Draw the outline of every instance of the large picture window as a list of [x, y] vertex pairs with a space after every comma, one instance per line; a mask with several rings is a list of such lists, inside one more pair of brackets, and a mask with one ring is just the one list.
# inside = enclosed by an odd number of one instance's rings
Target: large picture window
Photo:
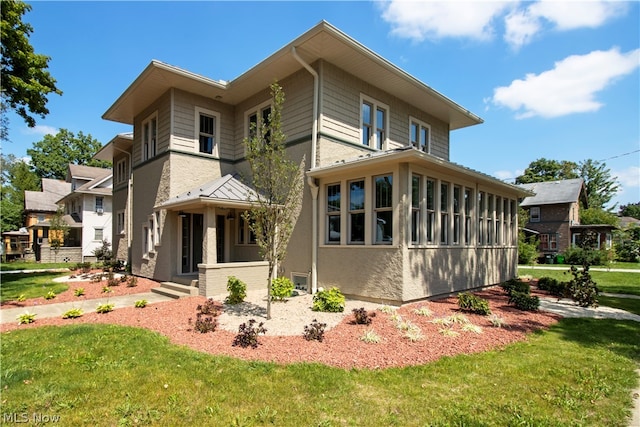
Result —
[[331, 184], [327, 186], [327, 219], [326, 226], [327, 234], [326, 238], [328, 243], [340, 243], [341, 233], [341, 188], [340, 184]]
[[365, 237], [365, 180], [349, 181], [349, 243], [358, 244], [363, 244]]
[[393, 194], [392, 175], [387, 175], [383, 176], [374, 177], [375, 193], [374, 217], [375, 223], [375, 244], [388, 244], [392, 243], [393, 229]]

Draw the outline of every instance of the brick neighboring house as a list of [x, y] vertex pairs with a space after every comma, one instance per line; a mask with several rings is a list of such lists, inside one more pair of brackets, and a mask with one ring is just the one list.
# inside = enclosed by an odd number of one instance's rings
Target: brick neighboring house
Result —
[[155, 60], [150, 63], [103, 115], [104, 119], [132, 125], [133, 133], [117, 135], [94, 157], [114, 164], [113, 208], [114, 214], [113, 238], [115, 255], [130, 262], [132, 274], [164, 282], [173, 288], [208, 296], [225, 293], [228, 276], [236, 276], [251, 289], [265, 289], [268, 271], [242, 213], [253, 207], [246, 196], [253, 190], [240, 178], [249, 176], [243, 141], [254, 125], [269, 120], [272, 102], [268, 86], [277, 79], [287, 97], [281, 114], [288, 155], [296, 162], [306, 158], [305, 186], [300, 215], [289, 244], [287, 257], [279, 267], [279, 275], [290, 277], [298, 287], [311, 291], [336, 286], [347, 296], [395, 304], [499, 283], [517, 275], [517, 204], [529, 191], [449, 161], [451, 131], [483, 123], [481, 119], [413, 77], [324, 21], [230, 82], [214, 80]]
[[539, 254], [541, 259], [546, 259], [548, 263], [558, 254], [564, 253], [570, 248], [580, 243], [581, 235], [586, 231], [591, 230], [597, 232], [598, 247], [602, 249], [610, 249], [612, 242], [612, 231], [615, 227], [607, 224], [585, 225], [580, 225], [580, 208], [587, 205], [586, 187], [582, 178], [542, 182], [519, 185], [523, 188], [536, 194], [525, 198], [519, 205], [528, 212], [528, 221], [524, 227], [529, 234], [535, 234], [539, 241]]

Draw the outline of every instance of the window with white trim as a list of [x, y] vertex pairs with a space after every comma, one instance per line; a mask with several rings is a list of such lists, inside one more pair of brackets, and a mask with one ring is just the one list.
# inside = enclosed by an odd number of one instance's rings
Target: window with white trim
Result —
[[411, 241], [414, 245], [420, 243], [421, 237], [421, 225], [420, 221], [422, 193], [422, 176], [418, 175], [412, 175], [411, 202]]
[[495, 244], [500, 245], [502, 242], [502, 201], [501, 197], [497, 196], [495, 198]]
[[143, 241], [142, 247], [143, 257], [148, 257], [150, 250], [150, 230], [148, 224], [149, 223], [145, 223], [142, 228], [142, 243]]
[[125, 212], [123, 211], [118, 211], [116, 214], [116, 232], [119, 234], [124, 234], [125, 232]]
[[539, 234], [540, 246], [540, 251], [546, 251], [557, 250], [557, 234], [553, 233], [548, 234]]
[[427, 193], [426, 200], [426, 239], [427, 243], [434, 243], [435, 227], [435, 180], [428, 178], [426, 182], [426, 189]]
[[271, 109], [271, 101], [267, 101], [244, 113], [245, 115], [245, 137], [250, 139], [256, 137], [261, 129], [265, 128], [265, 140], [268, 144], [270, 140], [270, 133], [266, 127], [268, 127], [270, 123]]
[[388, 123], [388, 106], [365, 96], [361, 94], [361, 113], [360, 117], [361, 127], [361, 143], [365, 146], [378, 150], [383, 150], [386, 146]]
[[156, 156], [157, 152], [157, 142], [158, 126], [157, 113], [153, 113], [149, 118], [142, 122], [142, 161], [145, 161], [151, 158]]
[[452, 240], [454, 245], [459, 245], [461, 242], [461, 204], [462, 190], [460, 186], [455, 185], [453, 188], [453, 238]]
[[247, 211], [246, 211], [238, 215], [237, 228], [237, 244], [241, 245], [252, 244], [257, 244], [255, 233], [251, 230], [250, 226], [250, 222], [246, 220]]
[[349, 244], [363, 244], [365, 237], [365, 181], [363, 180], [349, 181], [349, 219], [348, 223], [349, 229]]
[[104, 197], [100, 196], [96, 196], [95, 199], [95, 212], [99, 214], [105, 213], [104, 212]]
[[95, 227], [94, 230], [94, 241], [102, 241], [104, 237], [103, 228], [101, 227]]
[[517, 244], [518, 234], [517, 225], [518, 223], [517, 218], [518, 212], [518, 208], [515, 200], [510, 200], [510, 244], [513, 245]]
[[154, 212], [153, 216], [154, 228], [154, 246], [156, 246], [160, 245], [161, 227], [160, 218], [161, 220], [160, 212]]
[[486, 244], [491, 245], [494, 243], [494, 212], [495, 208], [494, 203], [495, 199], [493, 194], [487, 194], [487, 203], [486, 226]]
[[471, 245], [471, 233], [472, 215], [471, 217], [473, 198], [473, 190], [469, 188], [465, 188], [464, 193], [464, 245]]
[[149, 252], [153, 251], [153, 249], [156, 243], [155, 237], [155, 215], [150, 215], [148, 218], [148, 222], [147, 231], [149, 235], [148, 240], [149, 247], [148, 250]]
[[478, 240], [478, 244], [482, 245], [485, 244], [485, 232], [484, 223], [486, 212], [486, 207], [485, 205], [486, 201], [484, 192], [478, 192], [478, 205], [477, 203], [478, 210], [477, 219], [478, 217], [477, 225], [478, 223], [477, 232]]
[[220, 115], [216, 112], [197, 107], [195, 108], [196, 122], [198, 125], [198, 132], [197, 136], [198, 140], [198, 149], [200, 153], [210, 154], [216, 156], [220, 155], [219, 154], [218, 144], [220, 131], [219, 130]]
[[530, 222], [540, 222], [541, 217], [540, 216], [540, 208], [538, 207], [531, 207], [530, 210]]
[[431, 153], [431, 146], [430, 142], [431, 134], [431, 126], [414, 118], [410, 118], [410, 143], [414, 148], [427, 153]]
[[118, 160], [116, 164], [116, 184], [122, 183], [127, 181], [128, 179], [128, 174], [127, 159], [125, 158], [121, 158], [123, 159]]
[[393, 240], [393, 179], [392, 175], [378, 176], [374, 178], [374, 210], [375, 232], [375, 244], [391, 244]]
[[444, 245], [449, 245], [449, 184], [445, 182], [441, 182], [440, 187], [440, 243]]
[[335, 184], [326, 185], [326, 242], [330, 244], [339, 244], [341, 237], [341, 186], [339, 182]]

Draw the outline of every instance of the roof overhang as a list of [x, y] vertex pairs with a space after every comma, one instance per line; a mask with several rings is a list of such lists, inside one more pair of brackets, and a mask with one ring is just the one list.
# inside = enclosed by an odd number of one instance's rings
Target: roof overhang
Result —
[[94, 159], [112, 162], [115, 153], [119, 152], [130, 153], [133, 142], [133, 133], [122, 133], [117, 135], [110, 141], [101, 148], [93, 157]]
[[534, 194], [529, 191], [515, 185], [507, 183], [491, 176], [442, 159], [412, 148], [404, 148], [395, 150], [377, 152], [350, 160], [342, 161], [333, 164], [312, 169], [306, 172], [308, 176], [314, 178], [322, 178], [331, 177], [337, 174], [351, 173], [356, 174], [365, 169], [404, 162], [421, 166], [440, 173], [464, 176], [467, 180], [471, 180], [477, 183], [501, 189], [512, 194], [516, 197], [525, 197]]
[[303, 68], [293, 55], [293, 48], [309, 65], [319, 60], [325, 60], [372, 85], [387, 92], [449, 124], [450, 131], [481, 123], [482, 119], [433, 89], [345, 34], [325, 21], [321, 22], [314, 27], [261, 62], [230, 82], [218, 81], [154, 60], [145, 69], [103, 115], [104, 119], [132, 125], [135, 117], [168, 90], [174, 88], [208, 97], [232, 105], [236, 105], [251, 96], [267, 88], [275, 80], [281, 80]]

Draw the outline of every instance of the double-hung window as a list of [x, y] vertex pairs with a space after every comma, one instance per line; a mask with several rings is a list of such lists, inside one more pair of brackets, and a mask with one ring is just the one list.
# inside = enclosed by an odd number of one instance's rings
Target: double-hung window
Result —
[[435, 181], [432, 179], [427, 179], [426, 184], [426, 189], [427, 193], [426, 200], [426, 239], [427, 243], [434, 243], [435, 225]]
[[349, 181], [349, 243], [354, 244], [363, 244], [365, 237], [365, 180]]
[[388, 244], [392, 243], [393, 237], [393, 179], [392, 175], [374, 177], [375, 202], [374, 209], [375, 231], [375, 244]]
[[219, 114], [214, 112], [199, 108], [196, 108], [196, 118], [198, 125], [198, 136], [199, 152], [214, 155], [218, 155], [219, 125]]
[[246, 138], [264, 137], [264, 143], [267, 144], [270, 142], [270, 133], [269, 129], [271, 113], [271, 106], [270, 101], [268, 101], [247, 112], [246, 113]]
[[494, 243], [494, 226], [493, 222], [494, 218], [494, 197], [492, 194], [488, 194], [487, 199], [487, 205], [486, 228], [486, 232], [487, 236], [486, 240], [486, 244], [491, 245]]
[[486, 212], [486, 200], [484, 192], [478, 192], [478, 202], [477, 206], [478, 212], [478, 220], [477, 222], [478, 226], [477, 228], [478, 244], [482, 245], [485, 244], [485, 230], [484, 223]]
[[502, 198], [496, 195], [495, 208], [496, 217], [495, 222], [495, 243], [499, 245], [502, 243], [502, 219], [503, 221], [502, 212]]
[[411, 118], [410, 121], [410, 140], [411, 144], [414, 148], [427, 153], [431, 152], [430, 142], [430, 138], [431, 130], [430, 126], [418, 120]]
[[464, 190], [464, 245], [471, 245], [471, 233], [472, 215], [471, 217], [473, 198], [473, 190], [466, 188]]
[[104, 212], [104, 197], [102, 196], [96, 196], [95, 199], [95, 212], [99, 214], [105, 213]]
[[142, 124], [142, 160], [145, 161], [151, 158], [156, 156], [157, 150], [157, 142], [158, 126], [157, 113], [155, 113], [145, 120]]
[[379, 150], [383, 150], [386, 144], [388, 124], [388, 107], [378, 102], [363, 96], [361, 103], [361, 143], [365, 146]]
[[453, 189], [453, 244], [458, 246], [461, 242], [461, 199], [462, 195], [460, 186], [454, 186]]
[[418, 175], [412, 175], [411, 202], [411, 241], [414, 245], [420, 243], [420, 226], [421, 228], [420, 220], [420, 216], [422, 193], [422, 177]]
[[540, 216], [540, 208], [538, 207], [531, 207], [530, 210], [530, 222], [540, 222], [541, 217]]
[[128, 173], [127, 162], [126, 158], [121, 158], [123, 159], [118, 160], [116, 164], [116, 175], [115, 180], [117, 184], [124, 182], [128, 179]]
[[331, 184], [326, 187], [327, 192], [326, 197], [327, 197], [326, 201], [327, 211], [326, 209], [327, 219], [326, 226], [327, 234], [326, 238], [328, 243], [337, 244], [335, 243], [340, 243], [341, 233], [341, 187], [339, 183], [337, 184]]
[[440, 219], [441, 217], [440, 225], [440, 243], [444, 245], [449, 244], [449, 234], [448, 236], [449, 228], [449, 184], [445, 182], [441, 182], [440, 189]]

